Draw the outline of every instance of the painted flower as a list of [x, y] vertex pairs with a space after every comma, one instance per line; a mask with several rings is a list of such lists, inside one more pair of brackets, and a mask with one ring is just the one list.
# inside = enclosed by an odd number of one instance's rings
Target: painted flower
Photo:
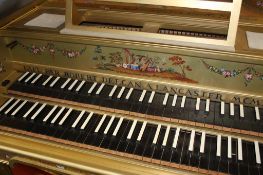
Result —
[[230, 77], [231, 77], [231, 72], [229, 71], [223, 71], [223, 74], [225, 78]]
[[245, 74], [245, 78], [248, 82], [249, 81], [253, 79], [253, 74], [249, 73], [247, 73]]
[[180, 65], [185, 63], [185, 62], [181, 57], [177, 56], [173, 56], [168, 59], [171, 60], [173, 63], [173, 65]]
[[55, 55], [55, 49], [54, 48], [51, 48], [49, 49], [50, 55]]

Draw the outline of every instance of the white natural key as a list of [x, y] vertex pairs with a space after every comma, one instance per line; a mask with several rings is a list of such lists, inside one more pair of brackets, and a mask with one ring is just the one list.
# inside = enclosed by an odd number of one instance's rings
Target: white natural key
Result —
[[228, 156], [226, 157], [231, 158], [232, 158], [232, 141], [231, 136], [228, 136]]
[[170, 125], [168, 125], [166, 129], [165, 136], [164, 134], [164, 139], [162, 143], [162, 146], [166, 146], [169, 134], [170, 130]]
[[133, 133], [137, 123], [137, 120], [134, 120], [132, 125], [128, 134], [127, 139], [131, 139]]
[[191, 133], [189, 146], [188, 150], [191, 151], [193, 151], [194, 147], [195, 134], [195, 130], [192, 130]]
[[41, 74], [40, 74], [36, 77], [35, 77], [31, 83], [32, 84], [36, 83], [38, 79], [43, 75]]
[[120, 91], [117, 97], [119, 99], [120, 99], [125, 89], [125, 87], [123, 86]]
[[169, 93], [166, 93], [163, 101], [163, 102], [164, 107], [167, 103], [169, 95]]
[[185, 104], [186, 96], [183, 96], [182, 99], [181, 104], [181, 108], [184, 108]]
[[68, 78], [63, 84], [61, 87], [61, 89], [64, 89], [71, 80], [71, 78]]
[[137, 141], [141, 141], [142, 136], [144, 132], [147, 122], [148, 121], [144, 121], [139, 133], [138, 138], [137, 136]]
[[99, 132], [100, 129], [107, 116], [108, 115], [104, 114], [101, 119], [94, 132], [96, 133]]
[[98, 89], [96, 93], [96, 95], [99, 95], [104, 87], [105, 85], [105, 83], [102, 83]]
[[177, 128], [174, 139], [172, 147], [175, 148], [177, 147], [177, 144], [180, 132], [180, 128]]
[[221, 157], [221, 135], [218, 135], [217, 138], [217, 149], [216, 156]]
[[259, 144], [258, 141], [254, 141], [255, 149], [256, 162], [257, 164], [261, 164], [261, 160], [259, 148]]
[[204, 153], [205, 145], [206, 134], [203, 130], [201, 137], [200, 151], [200, 153]]
[[54, 86], [60, 78], [61, 77], [56, 77], [54, 81], [50, 84], [50, 87], [54, 87]]
[[18, 113], [19, 111], [27, 102], [27, 100], [24, 100], [26, 101], [22, 101], [24, 102], [20, 104], [18, 108], [16, 108], [16, 110], [12, 112], [11, 116], [12, 114], [12, 116], [16, 115], [17, 111]]
[[94, 82], [92, 86], [90, 88], [88, 92], [90, 95], [92, 93], [97, 84], [97, 82]]
[[60, 121], [59, 124], [60, 126], [63, 125], [63, 124], [72, 111], [74, 109], [70, 108], [64, 116]]
[[130, 88], [125, 98], [127, 101], [129, 99], [133, 91], [133, 88]]
[[78, 86], [75, 91], [78, 92], [79, 92], [82, 87], [85, 83], [84, 79]]
[[241, 138], [238, 138], [238, 160], [243, 160], [242, 146], [242, 142]]
[[148, 102], [149, 103], [151, 104], [153, 100], [155, 93], [155, 91], [152, 91], [149, 99]]
[[173, 108], [176, 104], [177, 100], [177, 94], [174, 94], [174, 97], [172, 103]]
[[146, 92], [146, 90], [143, 90], [141, 95], [139, 99], [139, 102], [142, 102], [145, 96]]
[[196, 109], [197, 111], [200, 110], [200, 98], [197, 98], [196, 105]]
[[37, 73], [32, 73], [24, 82], [26, 83], [30, 81], [36, 74]]
[[43, 122], [46, 122], [54, 112], [57, 108], [59, 106], [55, 105], [48, 114], [43, 120]]
[[12, 100], [13, 102], [14, 98], [13, 96], [12, 98], [11, 98], [1, 106], [0, 111], [0, 112], [11, 103]]
[[46, 103], [42, 104], [41, 106], [35, 113], [31, 118], [31, 120], [34, 120], [36, 118], [46, 105]]
[[122, 123], [124, 118], [122, 116], [119, 120], [117, 125], [113, 133], [113, 136], [116, 136]]
[[19, 82], [23, 80], [29, 73], [30, 72], [25, 72], [18, 80]]
[[17, 104], [21, 101], [21, 99], [17, 99], [15, 102], [15, 103], [12, 104], [5, 112], [6, 116]]
[[205, 111], [208, 112], [209, 112], [210, 104], [210, 99], [206, 99], [206, 104]]
[[234, 107], [234, 103], [230, 103], [230, 115], [233, 116], [234, 116], [234, 110], [235, 112]]
[[157, 142], [158, 137], [160, 132], [161, 126], [161, 124], [158, 124], [157, 129], [155, 133], [154, 139], [153, 140], [153, 144], [156, 144]]
[[46, 86], [46, 84], [54, 77], [52, 75], [48, 77], [42, 84], [42, 86]]
[[86, 126], [90, 120], [94, 113], [92, 112], [90, 112], [88, 116], [82, 125], [80, 129], [82, 130], [85, 129]]
[[73, 82], [68, 89], [70, 91], [73, 89], [76, 84], [77, 84], [78, 80], [74, 80]]
[[85, 113], [87, 111], [84, 110], [83, 109], [77, 118], [74, 122], [71, 127], [74, 128], [75, 128], [78, 123]]
[[28, 112], [24, 114], [23, 118], [26, 118], [34, 109], [39, 103], [40, 102], [37, 102], [27, 111]]
[[62, 113], [64, 111], [65, 107], [62, 107], [53, 119], [52, 118], [51, 124], [54, 124], [59, 117]]
[[107, 126], [104, 131], [104, 134], [107, 134], [115, 118], [115, 116], [113, 115], [110, 120]]
[[242, 117], [243, 119], [244, 115], [244, 108], [243, 104], [240, 104], [240, 117]]
[[225, 102], [221, 101], [221, 110], [220, 114], [223, 115], [224, 115], [225, 111]]
[[257, 106], [255, 108], [256, 120], [260, 120], [260, 116], [259, 109]]
[[109, 97], [112, 97], [114, 94], [118, 86], [116, 85], [114, 85], [109, 95]]

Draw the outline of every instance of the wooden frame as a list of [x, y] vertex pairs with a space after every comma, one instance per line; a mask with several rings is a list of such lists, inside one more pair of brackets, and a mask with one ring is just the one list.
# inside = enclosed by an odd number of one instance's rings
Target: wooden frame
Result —
[[66, 27], [60, 32], [63, 34], [70, 34], [88, 36], [94, 36], [98, 37], [119, 39], [126, 40], [141, 41], [155, 43], [159, 43], [173, 45], [177, 45], [198, 48], [205, 48], [209, 49], [218, 50], [235, 51], [235, 44], [238, 25], [242, 0], [233, 0], [233, 2], [203, 1], [205, 0], [189, 0], [185, 1], [179, 0], [168, 0], [164, 1], [154, 0], [146, 0], [142, 1], [138, 0], [99, 0], [97, 1], [104, 2], [135, 3], [138, 4], [147, 4], [165, 6], [170, 6], [187, 8], [204, 9], [219, 11], [230, 12], [229, 26], [226, 40], [218, 39], [197, 38], [197, 37], [166, 35], [162, 34], [141, 32], [121, 31], [94, 28], [90, 27], [78, 26], [77, 23], [79, 21], [80, 17], [74, 4], [74, 0], [67, 0], [66, 11]]

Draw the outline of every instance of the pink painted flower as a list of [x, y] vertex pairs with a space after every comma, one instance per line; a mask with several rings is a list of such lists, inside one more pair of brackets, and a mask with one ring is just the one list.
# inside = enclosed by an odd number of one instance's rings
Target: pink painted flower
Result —
[[226, 77], [224, 78], [229, 77], [231, 76], [231, 72], [229, 71], [223, 71], [223, 75]]
[[253, 75], [251, 73], [247, 73], [245, 74], [245, 78], [248, 82], [249, 81], [253, 79]]

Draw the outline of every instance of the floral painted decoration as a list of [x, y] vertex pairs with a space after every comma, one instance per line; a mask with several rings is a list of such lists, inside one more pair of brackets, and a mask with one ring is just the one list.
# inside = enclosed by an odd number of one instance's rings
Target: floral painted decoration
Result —
[[68, 58], [76, 58], [84, 53], [86, 49], [86, 47], [85, 47], [78, 51], [70, 49], [61, 49], [57, 47], [52, 43], [47, 43], [46, 45], [42, 46], [38, 46], [34, 44], [33, 44], [29, 46], [25, 45], [20, 42], [18, 42], [18, 45], [25, 49], [29, 52], [34, 55], [41, 55], [45, 52], [47, 51], [53, 58], [57, 52], [61, 53], [62, 55], [67, 57]]
[[101, 46], [96, 46], [93, 57], [92, 58], [95, 63], [96, 61], [96, 69], [100, 69], [112, 71], [121, 73], [144, 76], [165, 78], [168, 79], [181, 81], [189, 83], [198, 83], [197, 81], [193, 80], [187, 76], [187, 70], [189, 73], [192, 69], [181, 56], [176, 55], [167, 57], [168, 58], [163, 58], [156, 56], [150, 56], [146, 54], [138, 54], [132, 50], [125, 48], [121, 49], [121, 50], [104, 54], [103, 50]]
[[212, 72], [216, 73], [225, 77], [226, 78], [234, 78], [242, 75], [244, 79], [245, 83], [244, 81], [245, 86], [249, 86], [248, 85], [253, 79], [258, 78], [261, 80], [263, 80], [263, 73], [258, 72], [253, 66], [247, 67], [243, 69], [238, 69], [230, 70], [223, 68], [218, 68], [214, 66], [210, 65], [206, 62], [203, 59], [203, 62], [206, 68]]

